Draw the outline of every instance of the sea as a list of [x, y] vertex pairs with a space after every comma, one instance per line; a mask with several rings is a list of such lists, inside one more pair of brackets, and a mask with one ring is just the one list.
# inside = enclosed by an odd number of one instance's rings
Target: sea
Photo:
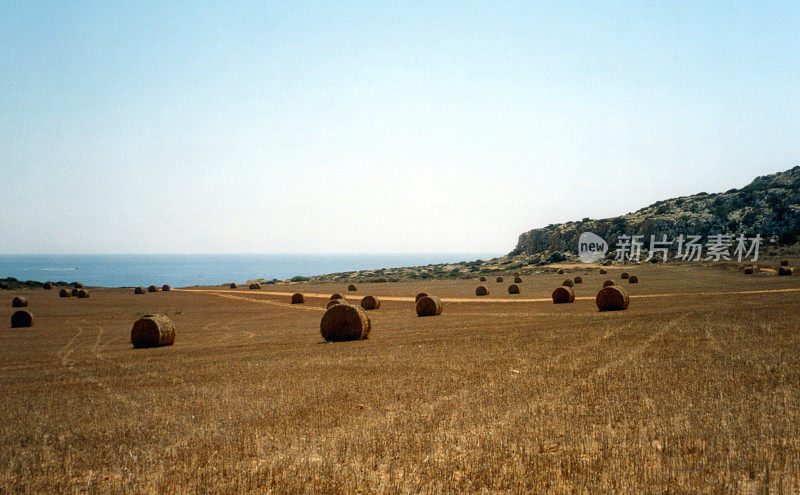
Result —
[[349, 271], [418, 266], [433, 264], [492, 259], [500, 253], [430, 253], [426, 254], [169, 254], [35, 255], [0, 255], [0, 279], [12, 277], [22, 281], [80, 282], [88, 286], [111, 287], [125, 287], [169, 284], [176, 288], [198, 285], [216, 285], [234, 282], [240, 283], [253, 279], [287, 279], [297, 276], [310, 276]]

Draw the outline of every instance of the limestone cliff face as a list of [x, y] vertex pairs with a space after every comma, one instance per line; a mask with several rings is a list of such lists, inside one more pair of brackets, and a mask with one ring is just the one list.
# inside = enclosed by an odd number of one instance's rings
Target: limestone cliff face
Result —
[[584, 231], [591, 231], [611, 242], [621, 235], [644, 235], [648, 243], [651, 234], [660, 239], [665, 233], [670, 240], [681, 234], [693, 234], [705, 236], [712, 234], [760, 234], [766, 240], [772, 238], [779, 243], [794, 244], [800, 233], [800, 165], [786, 171], [757, 178], [746, 187], [716, 194], [703, 193], [660, 201], [627, 215], [599, 220], [585, 219], [581, 221], [556, 224], [520, 234], [517, 246], [510, 255], [546, 255], [554, 253], [576, 253], [578, 238]]

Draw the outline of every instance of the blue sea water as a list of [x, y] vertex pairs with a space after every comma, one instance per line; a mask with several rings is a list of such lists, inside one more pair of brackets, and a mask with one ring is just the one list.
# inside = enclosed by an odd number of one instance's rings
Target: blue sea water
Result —
[[348, 271], [413, 266], [493, 258], [500, 254], [452, 254], [441, 253], [437, 254], [388, 254], [374, 255], [354, 254], [350, 255], [278, 254], [250, 255], [232, 254], [185, 255], [179, 254], [157, 255], [0, 255], [0, 278], [13, 277], [21, 280], [81, 282], [88, 286], [110, 287], [160, 285], [167, 283], [175, 287], [198, 285], [214, 285], [232, 282], [240, 283], [252, 279], [287, 279], [297, 275], [306, 276]]

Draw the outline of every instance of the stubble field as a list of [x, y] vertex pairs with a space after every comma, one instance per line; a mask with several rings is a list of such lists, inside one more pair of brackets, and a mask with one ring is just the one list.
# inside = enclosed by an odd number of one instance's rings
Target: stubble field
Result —
[[[626, 269], [640, 277], [638, 286], [619, 280], [620, 270], [525, 275], [519, 296], [506, 294], [509, 282], [488, 281], [489, 297], [475, 298], [476, 280], [360, 284], [356, 293], [339, 284], [280, 284], [259, 290], [208, 288], [134, 295], [132, 289], [91, 289], [90, 299], [59, 298], [56, 290], [3, 291], [0, 343], [0, 492], [191, 492], [222, 493], [252, 491], [336, 493], [411, 492], [665, 492], [789, 492], [800, 489], [800, 279], [706, 267], [645, 266]], [[370, 314], [374, 330], [367, 341], [324, 344], [318, 329], [327, 297], [337, 291], [355, 303], [366, 294], [383, 296], [383, 306]], [[134, 350], [129, 341], [132, 322], [145, 313], [167, 313], [178, 329], [175, 346]], [[632, 297], [628, 311], [599, 313], [592, 299], [607, 277], [625, 286]], [[25, 295], [36, 320], [32, 329], [9, 329], [12, 295]], [[443, 315], [418, 319], [412, 297], [421, 290], [445, 298]], [[552, 289], [575, 274], [583, 276], [574, 304], [554, 305], [549, 299]], [[305, 305], [289, 305], [289, 296], [296, 291], [307, 293]]]

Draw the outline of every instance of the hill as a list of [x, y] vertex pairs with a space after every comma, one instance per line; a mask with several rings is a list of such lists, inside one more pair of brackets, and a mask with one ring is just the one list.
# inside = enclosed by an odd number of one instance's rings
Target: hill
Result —
[[612, 218], [594, 220], [590, 219], [550, 225], [520, 234], [516, 248], [508, 255], [513, 257], [523, 255], [535, 258], [534, 262], [559, 261], [576, 253], [579, 234], [589, 231], [599, 235], [611, 243], [620, 235], [642, 235], [649, 243], [650, 235], [656, 235], [657, 239], [666, 234], [668, 239], [673, 239], [682, 234], [686, 235], [737, 234], [760, 235], [767, 243], [792, 244], [797, 242], [800, 231], [800, 166], [785, 171], [757, 178], [741, 189], [732, 189], [723, 193], [702, 193], [659, 201], [632, 213]]

